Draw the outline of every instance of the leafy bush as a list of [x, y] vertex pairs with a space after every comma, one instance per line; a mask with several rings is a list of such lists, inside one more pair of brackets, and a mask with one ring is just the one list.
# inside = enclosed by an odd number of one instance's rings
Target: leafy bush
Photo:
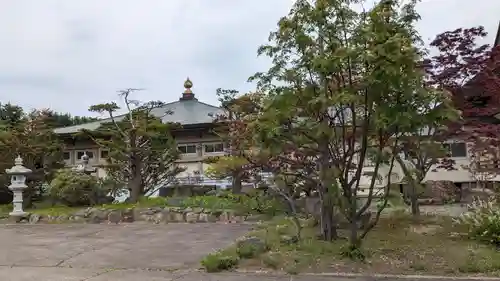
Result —
[[105, 191], [101, 189], [98, 180], [93, 176], [68, 169], [61, 169], [56, 174], [50, 185], [49, 194], [51, 198], [61, 204], [72, 207], [94, 205], [100, 203], [98, 198], [105, 196]]
[[261, 259], [263, 264], [267, 267], [270, 268], [274, 269], [278, 269], [279, 265], [280, 265], [280, 261], [279, 257], [277, 253], [266, 253], [268, 254], [264, 254]]
[[250, 194], [233, 194], [229, 192], [222, 192], [215, 195], [211, 195], [188, 197], [182, 200], [179, 204], [183, 207], [200, 207], [210, 209], [228, 209], [236, 211], [243, 214], [265, 214], [273, 216], [280, 213], [283, 213], [285, 209], [283, 203], [269, 195], [267, 195], [261, 191], [257, 191]]
[[183, 207], [198, 207], [210, 209], [234, 209], [236, 206], [235, 201], [228, 198], [215, 196], [196, 196], [192, 197], [188, 197], [183, 199], [180, 203]]
[[469, 237], [480, 241], [500, 246], [500, 207], [497, 200], [493, 199], [486, 201], [476, 198], [475, 198], [472, 203], [468, 205], [468, 211], [455, 220], [455, 222], [467, 228]]
[[243, 259], [249, 259], [260, 255], [268, 250], [268, 247], [265, 242], [260, 239], [256, 237], [250, 237], [243, 240], [237, 242], [236, 247], [236, 252], [239, 257]]
[[201, 264], [207, 272], [218, 272], [230, 269], [234, 267], [238, 264], [238, 257], [236, 256], [221, 252], [217, 252], [208, 255], [202, 259]]
[[260, 190], [256, 190], [244, 195], [240, 195], [238, 202], [239, 202], [238, 206], [244, 211], [251, 213], [258, 214], [264, 214], [268, 215], [273, 216], [284, 213], [287, 209], [285, 203], [274, 196], [264, 191]]

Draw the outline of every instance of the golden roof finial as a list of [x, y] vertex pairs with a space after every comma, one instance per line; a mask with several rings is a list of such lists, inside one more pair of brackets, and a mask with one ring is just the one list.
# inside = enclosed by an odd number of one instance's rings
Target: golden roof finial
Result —
[[191, 81], [188, 76], [186, 80], [184, 83], [185, 90], [184, 93], [187, 94], [192, 94], [192, 90], [191, 89], [193, 85], [192, 81]]

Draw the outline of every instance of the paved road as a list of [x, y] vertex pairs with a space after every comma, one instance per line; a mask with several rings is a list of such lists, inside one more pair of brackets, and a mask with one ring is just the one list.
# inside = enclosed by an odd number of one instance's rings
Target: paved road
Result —
[[137, 277], [129, 280], [171, 280], [168, 278], [151, 279], [138, 278], [146, 272], [152, 276], [168, 276], [169, 272], [198, 269], [200, 258], [213, 250], [225, 247], [237, 238], [245, 234], [251, 227], [247, 225], [227, 224], [176, 224], [158, 225], [134, 223], [118, 225], [66, 225], [0, 225], [0, 281], [22, 281], [29, 280], [45, 281], [72, 280], [90, 280], [94, 281], [109, 280], [125, 280], [122, 275]]
[[[124, 270], [116, 270], [109, 272], [104, 272], [97, 270], [69, 268], [56, 268], [54, 267], [44, 268], [16, 267], [14, 268], [0, 268], [0, 280], [5, 281], [173, 281], [252, 281], [327, 281], [354, 281], [354, 279], [325, 277], [293, 276], [283, 276], [279, 277], [255, 275], [237, 274], [210, 274], [195, 272], [178, 272], [172, 273], [164, 271]], [[356, 281], [366, 281], [363, 279], [356, 279]], [[384, 279], [384, 281], [392, 281], [389, 279]]]

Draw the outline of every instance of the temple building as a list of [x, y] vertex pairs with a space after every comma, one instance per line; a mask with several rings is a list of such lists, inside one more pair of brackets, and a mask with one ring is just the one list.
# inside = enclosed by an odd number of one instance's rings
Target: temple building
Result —
[[[180, 98], [176, 101], [165, 104], [164, 106], [153, 110], [152, 114], [162, 119], [163, 122], [179, 123], [182, 127], [172, 132], [172, 133], [177, 142], [179, 150], [182, 152], [181, 157], [178, 161], [178, 165], [185, 167], [185, 171], [178, 175], [179, 178], [188, 178], [202, 175], [207, 166], [202, 160], [207, 157], [224, 155], [224, 145], [218, 136], [212, 134], [214, 116], [223, 112], [221, 108], [199, 101], [192, 90], [193, 84], [189, 78], [184, 83], [185, 89]], [[75, 136], [81, 129], [94, 130], [98, 128], [104, 123], [111, 122], [110, 118], [80, 125], [65, 127], [54, 130], [64, 141], [66, 149], [64, 153], [64, 160], [68, 166], [73, 166], [81, 164], [81, 159], [83, 155], [89, 156], [89, 165], [105, 164], [108, 151], [102, 149], [90, 139], [85, 139], [80, 136]], [[98, 177], [105, 177], [105, 170], [100, 168], [97, 172]], [[125, 115], [115, 116], [116, 121], [122, 119]], [[164, 114], [169, 111], [173, 114]]]

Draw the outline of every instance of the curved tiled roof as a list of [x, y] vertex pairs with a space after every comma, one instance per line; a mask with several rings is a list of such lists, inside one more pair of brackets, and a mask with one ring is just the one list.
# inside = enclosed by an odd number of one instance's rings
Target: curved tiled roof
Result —
[[[191, 89], [194, 86], [192, 82], [188, 77], [184, 83], [185, 89], [179, 101], [168, 103], [161, 107], [153, 109], [151, 112], [153, 116], [161, 118], [164, 123], [178, 123], [182, 125], [204, 124], [213, 122], [216, 115], [222, 113], [222, 109], [218, 107], [201, 102], [196, 99], [194, 94]], [[96, 130], [104, 123], [112, 122], [111, 118], [104, 119], [84, 124], [66, 127], [58, 128], [53, 131], [57, 134], [69, 134], [76, 133], [82, 129], [91, 130]], [[125, 114], [114, 117], [117, 122], [124, 118]], [[170, 112], [172, 114], [166, 114]]]
[[[157, 117], [162, 118], [163, 123], [164, 122], [180, 123], [182, 125], [188, 125], [208, 123], [212, 123], [214, 119], [215, 115], [222, 113], [222, 109], [199, 101], [195, 99], [190, 99], [186, 100], [182, 100], [166, 104], [163, 106], [152, 110], [152, 114]], [[58, 128], [53, 131], [58, 134], [70, 134], [75, 133], [83, 129], [90, 130], [95, 130], [101, 126], [101, 124], [112, 121], [109, 117], [101, 120], [79, 125]], [[118, 121], [123, 119], [125, 115], [121, 115], [114, 117]], [[165, 114], [168, 112], [172, 112], [172, 114]]]

